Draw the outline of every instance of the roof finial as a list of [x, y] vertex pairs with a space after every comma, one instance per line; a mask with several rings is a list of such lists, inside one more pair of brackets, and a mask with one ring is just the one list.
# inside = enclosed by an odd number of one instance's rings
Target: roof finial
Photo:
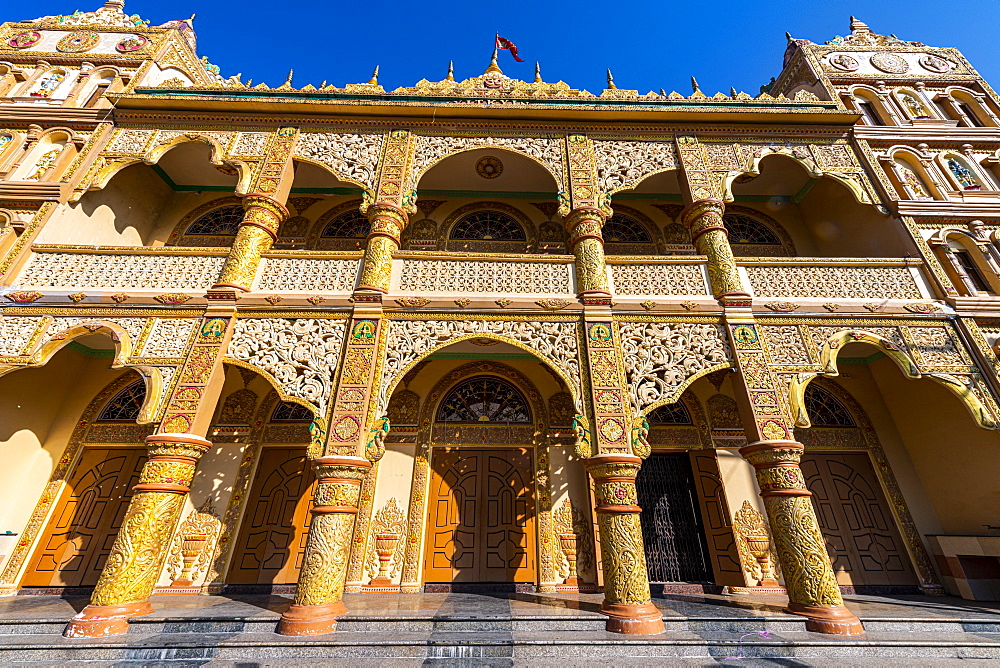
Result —
[[493, 72], [503, 74], [499, 66], [497, 61], [498, 57], [498, 49], [494, 48], [492, 55], [490, 64], [484, 73], [487, 74]]
[[607, 88], [611, 90], [616, 90], [617, 88], [616, 84], [615, 84], [612, 72], [610, 69], [607, 69]]
[[293, 69], [290, 69], [286, 80], [283, 85], [286, 86], [290, 86], [292, 85], [293, 73]]
[[736, 98], [735, 97], [737, 96], [737, 92], [735, 88], [731, 86], [730, 91], [730, 97]]
[[540, 69], [540, 65], [538, 61], [536, 61], [535, 66], [535, 74], [534, 83], [542, 83], [543, 81]]
[[691, 78], [692, 93], [701, 93], [701, 91], [698, 83], [696, 78], [693, 75]]
[[453, 61], [449, 61], [448, 71], [445, 81], [455, 81], [454, 74], [454, 70]]
[[379, 66], [376, 65], [373, 72], [371, 77], [367, 84], [372, 85], [378, 85]]
[[111, 9], [119, 9], [124, 10], [125, 0], [107, 0], [104, 4], [104, 8]]
[[664, 88], [661, 87], [659, 90], [659, 95], [662, 97], [667, 97], [667, 95]]
[[852, 16], [850, 18], [850, 30], [852, 34], [861, 33], [870, 33], [871, 31], [870, 27], [865, 23], [859, 20], [856, 17]]
[[789, 42], [793, 41], [793, 38], [790, 32], [787, 31], [785, 32], [786, 40]]

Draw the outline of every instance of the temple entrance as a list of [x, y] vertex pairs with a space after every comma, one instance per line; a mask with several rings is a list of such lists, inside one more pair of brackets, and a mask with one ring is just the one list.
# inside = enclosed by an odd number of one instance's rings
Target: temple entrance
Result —
[[532, 451], [528, 448], [509, 447], [493, 449], [435, 448], [433, 455], [424, 572], [425, 582], [464, 583], [536, 583], [535, 534]]
[[643, 463], [636, 480], [638, 504], [642, 509], [640, 517], [646, 556], [648, 574], [650, 582], [710, 582], [714, 581], [689, 454], [685, 452], [653, 454]]
[[314, 476], [308, 461], [305, 447], [264, 447], [246, 507], [227, 580], [231, 584], [293, 584], [297, 582], [306, 543], [312, 503]]
[[125, 515], [132, 492], [146, 459], [146, 447], [110, 448], [87, 448], [83, 451], [47, 525], [21, 582], [21, 586], [32, 587], [64, 586], [69, 587], [96, 585]]
[[860, 586], [917, 585], [917, 580], [891, 511], [869, 457], [866, 453], [811, 452], [807, 451], [800, 463], [805, 476], [839, 584]]

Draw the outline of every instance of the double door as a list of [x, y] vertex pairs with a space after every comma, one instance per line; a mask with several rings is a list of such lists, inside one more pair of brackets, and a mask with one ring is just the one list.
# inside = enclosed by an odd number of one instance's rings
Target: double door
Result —
[[431, 489], [428, 498], [428, 524], [424, 568], [424, 581], [445, 583], [536, 582], [535, 528], [531, 448], [516, 448], [497, 449], [435, 448], [432, 459]]

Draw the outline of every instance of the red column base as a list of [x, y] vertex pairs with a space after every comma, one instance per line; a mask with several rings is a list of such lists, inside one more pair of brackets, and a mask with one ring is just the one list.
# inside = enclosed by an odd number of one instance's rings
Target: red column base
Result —
[[615, 604], [605, 601], [599, 611], [608, 616], [606, 630], [612, 632], [633, 635], [650, 635], [663, 633], [665, 629], [661, 613], [652, 603], [640, 604]]
[[566, 586], [579, 586], [582, 582], [580, 578], [575, 576], [573, 577], [567, 577], [562, 584]]
[[301, 605], [293, 604], [282, 616], [277, 626], [276, 633], [289, 636], [306, 636], [321, 635], [333, 632], [337, 626], [337, 617], [346, 613], [347, 609], [342, 601], [320, 605]]
[[786, 611], [806, 617], [805, 630], [820, 633], [838, 635], [861, 635], [865, 633], [864, 627], [858, 617], [852, 613], [844, 606], [810, 606], [789, 602]]
[[387, 577], [375, 577], [369, 582], [368, 586], [373, 587], [389, 587], [394, 586], [392, 579]]
[[67, 638], [93, 638], [124, 634], [128, 629], [128, 620], [133, 617], [149, 614], [153, 612], [153, 608], [148, 600], [116, 606], [106, 606], [88, 605], [69, 622], [62, 635]]

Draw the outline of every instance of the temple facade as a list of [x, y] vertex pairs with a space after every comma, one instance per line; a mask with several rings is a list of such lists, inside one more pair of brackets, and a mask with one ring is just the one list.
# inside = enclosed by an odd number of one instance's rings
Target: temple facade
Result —
[[192, 19], [153, 26], [111, 0], [95, 11], [0, 24], [0, 533], [0, 588], [5, 594], [88, 592], [91, 603], [65, 631], [71, 637], [118, 634], [161, 593], [295, 592], [277, 632], [303, 636], [334, 631], [344, 592], [492, 591], [603, 592], [609, 631], [652, 635], [664, 626], [650, 598], [663, 592], [751, 592], [783, 596], [811, 631], [856, 635], [862, 626], [843, 604], [843, 593], [950, 593], [972, 599], [1000, 599], [1000, 539], [988, 535], [1000, 522], [1000, 407], [1000, 99], [958, 50], [884, 36], [852, 18], [849, 35], [820, 43], [790, 37], [781, 71], [759, 94], [645, 93], [609, 85], [599, 93], [504, 75], [495, 55], [482, 75], [384, 90], [376, 72], [366, 84], [274, 87], [223, 75], [199, 51]]

